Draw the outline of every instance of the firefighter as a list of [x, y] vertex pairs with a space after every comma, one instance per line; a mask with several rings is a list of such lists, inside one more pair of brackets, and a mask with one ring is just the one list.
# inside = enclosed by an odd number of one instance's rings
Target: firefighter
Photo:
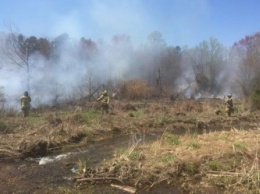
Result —
[[31, 104], [30, 106], [31, 99], [27, 91], [26, 90], [22, 96], [21, 96], [20, 100], [21, 104], [21, 108], [23, 115], [23, 117], [28, 117], [29, 115], [30, 108]]
[[225, 98], [226, 110], [227, 116], [231, 116], [231, 112], [232, 113], [234, 109], [233, 108], [233, 104], [232, 95], [230, 94], [228, 94], [226, 100]]
[[101, 93], [103, 94], [97, 99], [97, 101], [101, 101], [101, 103], [102, 115], [105, 111], [105, 113], [109, 113], [109, 104], [110, 100], [107, 90], [105, 90]]

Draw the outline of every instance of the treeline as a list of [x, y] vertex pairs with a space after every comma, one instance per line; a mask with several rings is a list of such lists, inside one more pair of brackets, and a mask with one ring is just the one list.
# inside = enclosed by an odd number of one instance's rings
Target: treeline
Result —
[[[90, 94], [98, 87], [103, 84], [107, 87], [115, 88], [117, 84], [126, 82], [132, 80], [142, 80], [148, 87], [153, 89], [153, 95], [172, 95], [181, 94], [187, 97], [219, 95], [223, 96], [227, 93], [232, 93], [244, 97], [249, 97], [253, 91], [259, 89], [260, 85], [260, 32], [238, 40], [231, 48], [226, 48], [215, 38], [211, 38], [202, 42], [198, 45], [192, 48], [186, 47], [167, 45], [161, 33], [157, 31], [151, 33], [144, 44], [136, 46], [132, 44], [130, 36], [125, 34], [113, 36], [109, 43], [101, 40], [97, 41], [85, 38], [78, 40], [71, 39], [68, 34], [64, 34], [52, 39], [32, 36], [26, 37], [25, 35], [11, 31], [1, 37], [1, 61], [2, 66], [15, 68], [22, 67], [21, 70], [26, 72], [26, 78], [23, 82], [27, 89], [41, 97], [41, 101], [49, 101], [56, 102], [60, 99], [73, 97], [82, 98]], [[20, 73], [19, 76], [25, 76]]]

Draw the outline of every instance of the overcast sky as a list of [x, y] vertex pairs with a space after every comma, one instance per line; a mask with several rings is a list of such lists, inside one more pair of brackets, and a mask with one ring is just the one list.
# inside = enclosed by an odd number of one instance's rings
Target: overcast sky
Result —
[[190, 46], [194, 46], [211, 37], [216, 38], [226, 46], [231, 46], [234, 42], [239, 40], [245, 36], [253, 34], [260, 31], [260, 0], [0, 0], [0, 31], [6, 31], [7, 28], [5, 24], [10, 22], [14, 24], [18, 27], [20, 32], [28, 36], [34, 35], [38, 37], [46, 37], [53, 38], [63, 33], [67, 33], [72, 38], [90, 38], [96, 41], [102, 39], [106, 41], [110, 41], [111, 37], [117, 34], [126, 34], [130, 36], [133, 43], [139, 44], [145, 42], [149, 34], [154, 31], [160, 31], [168, 45]]

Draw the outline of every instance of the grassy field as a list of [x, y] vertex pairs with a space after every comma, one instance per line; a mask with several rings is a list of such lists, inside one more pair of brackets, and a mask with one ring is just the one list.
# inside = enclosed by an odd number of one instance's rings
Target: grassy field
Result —
[[[162, 184], [176, 187], [186, 193], [202, 191], [214, 193], [213, 191], [222, 191], [226, 193], [259, 193], [260, 179], [259, 166], [260, 112], [248, 112], [242, 102], [235, 101], [235, 113], [230, 117], [226, 117], [224, 103], [218, 99], [204, 99], [197, 101], [193, 100], [171, 101], [149, 101], [137, 102], [115, 101], [111, 102], [110, 114], [101, 114], [96, 103], [90, 103], [85, 106], [79, 107], [44, 108], [32, 111], [30, 117], [24, 118], [12, 112], [2, 112], [0, 123], [0, 159], [8, 159], [44, 156], [55, 152], [59, 153], [100, 140], [131, 133], [132, 144], [128, 148], [115, 150], [114, 157], [103, 162], [95, 169], [90, 168], [82, 160], [78, 165], [81, 173], [74, 180], [81, 185], [89, 181], [94, 182], [101, 177], [107, 177], [108, 181], [112, 176], [114, 181], [136, 188], [137, 191], [148, 190]], [[147, 133], [158, 133], [162, 135], [154, 142], [142, 142], [137, 139], [135, 134], [144, 134]]]

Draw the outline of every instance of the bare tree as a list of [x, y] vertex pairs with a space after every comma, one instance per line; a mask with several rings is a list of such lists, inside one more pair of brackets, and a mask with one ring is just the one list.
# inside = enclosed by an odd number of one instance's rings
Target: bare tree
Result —
[[227, 58], [225, 54], [226, 51], [224, 47], [219, 43], [217, 39], [212, 38], [208, 41], [204, 41], [194, 48], [187, 51], [188, 53], [190, 63], [194, 74], [195, 80], [201, 93], [208, 92], [212, 94], [217, 94], [221, 91], [223, 83], [226, 77], [221, 77], [221, 76], [225, 70], [225, 66], [226, 64]]
[[95, 76], [95, 75], [92, 70], [88, 70], [85, 77], [83, 78], [82, 79], [81, 83], [77, 88], [77, 92], [79, 96], [80, 99], [83, 99], [87, 97], [90, 101], [93, 93], [97, 88], [100, 84]]
[[6, 99], [4, 93], [4, 87], [0, 86], [0, 108], [3, 109], [5, 108]]
[[177, 80], [182, 76], [183, 70], [181, 64], [182, 59], [182, 55], [180, 47], [176, 46], [178, 47], [168, 47], [163, 50], [159, 63], [160, 69], [160, 81], [161, 87], [160, 92], [164, 92], [171, 91], [175, 90], [177, 87]]
[[235, 82], [240, 89], [244, 97], [246, 97], [250, 96], [253, 91], [260, 88], [260, 37], [260, 33], [257, 33], [250, 36], [247, 36], [238, 42], [234, 44], [231, 54], [233, 59], [233, 63], [237, 63], [238, 67], [236, 73]]
[[160, 61], [162, 58], [162, 54], [166, 46], [165, 40], [164, 40], [162, 35], [159, 31], [155, 31], [151, 33], [150, 33], [147, 38], [146, 52], [147, 62], [146, 60], [147, 66], [146, 73], [147, 71], [146, 79], [149, 84], [152, 85], [158, 84], [158, 79], [160, 75]]
[[52, 104], [55, 105], [53, 106], [57, 105], [61, 97], [63, 97], [65, 92], [64, 88], [65, 87], [60, 84], [56, 82], [54, 82], [51, 87], [50, 90]]
[[6, 37], [5, 42], [1, 47], [1, 52], [4, 57], [5, 62], [8, 64], [17, 65], [15, 66], [21, 67], [25, 69], [27, 73], [27, 90], [30, 91], [30, 60], [29, 62], [30, 57], [34, 50], [35, 44], [35, 37], [31, 39], [26, 40], [24, 36], [23, 35], [18, 33], [19, 32], [18, 28], [11, 24], [8, 25], [9, 31], [9, 32]]

